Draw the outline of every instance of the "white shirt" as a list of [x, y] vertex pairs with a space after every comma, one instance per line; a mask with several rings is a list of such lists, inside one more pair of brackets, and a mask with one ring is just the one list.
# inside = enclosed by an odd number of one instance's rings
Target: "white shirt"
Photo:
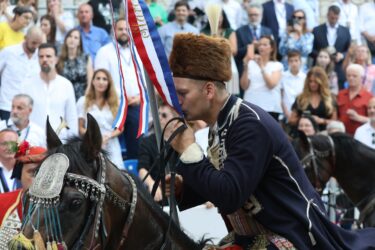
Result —
[[337, 37], [337, 30], [339, 25], [338, 23], [333, 27], [332, 27], [327, 23], [326, 22], [327, 30], [327, 38], [329, 46], [330, 46], [334, 47]]
[[360, 6], [359, 13], [359, 21], [358, 26], [361, 32], [367, 31], [370, 35], [375, 35], [375, 2], [371, 1]]
[[[7, 185], [9, 189], [9, 191], [12, 191], [16, 189], [15, 184], [15, 179], [11, 179], [11, 174], [12, 176], [13, 169], [9, 171], [7, 168], [6, 169], [0, 161], [0, 168], [2, 168], [3, 175]], [[4, 189], [1, 182], [0, 183], [0, 193], [4, 193]]]
[[74, 91], [73, 87], [70, 81], [60, 75], [56, 75], [56, 78], [49, 82], [48, 84], [42, 80], [38, 74], [29, 79], [22, 86], [24, 93], [30, 95], [34, 101], [33, 110], [30, 116], [30, 120], [38, 125], [43, 129], [45, 134], [47, 116], [49, 116], [49, 121], [52, 127], [56, 131], [61, 122], [60, 117], [64, 119], [69, 126], [69, 130], [64, 129], [58, 136], [62, 139], [65, 139], [69, 136], [74, 135], [78, 135], [78, 122]]
[[[104, 46], [99, 49], [95, 58], [95, 70], [102, 68], [107, 70], [111, 73], [117, 93], [120, 97], [121, 91], [120, 76], [119, 65], [115, 47], [113, 43], [111, 42]], [[127, 96], [130, 97], [139, 95], [139, 90], [135, 70], [131, 59], [131, 55], [129, 47], [125, 47], [119, 46], [122, 69], [123, 75], [125, 79], [125, 87]], [[144, 79], [144, 74], [142, 65], [140, 65], [142, 72], [142, 76]], [[141, 59], [137, 60], [141, 63]], [[140, 57], [137, 55], [138, 59]]]
[[[244, 100], [248, 101], [254, 104], [259, 106], [263, 109], [268, 112], [282, 113], [281, 102], [281, 89], [279, 84], [272, 89], [268, 88], [261, 72], [260, 68], [256, 62], [250, 59], [248, 66], [248, 77], [250, 80], [250, 86], [245, 91], [244, 96]], [[264, 70], [267, 74], [271, 74], [276, 71], [282, 72], [283, 66], [280, 62], [274, 61], [269, 61], [264, 68]]]
[[287, 26], [286, 11], [285, 4], [284, 0], [281, 0], [280, 2], [276, 0], [274, 0], [275, 10], [275, 12], [277, 20], [279, 27], [279, 34], [280, 38], [286, 31]]
[[375, 141], [375, 136], [372, 135], [375, 134], [375, 128], [373, 128], [370, 124], [370, 122], [367, 122], [356, 129], [354, 136], [355, 139], [372, 148], [375, 149], [375, 143], [372, 142]]
[[356, 40], [359, 43], [361, 43], [359, 31], [358, 26], [358, 7], [354, 4], [350, 2], [345, 4], [342, 0], [338, 0], [334, 5], [338, 6], [340, 9], [340, 16], [338, 21], [341, 25], [346, 27], [349, 28], [352, 39], [352, 40]]
[[16, 127], [11, 119], [10, 118], [6, 124], [6, 121], [0, 121], [0, 130], [4, 128], [9, 128], [17, 132], [18, 132], [19, 136], [18, 141], [21, 141], [20, 142], [25, 140], [30, 143], [30, 145], [34, 146], [38, 146], [46, 148], [46, 136], [45, 132], [41, 127], [34, 123], [30, 121], [28, 126], [23, 129], [19, 131], [20, 130]]
[[13, 97], [17, 94], [21, 93], [22, 89], [21, 86], [23, 81], [28, 78], [40, 72], [40, 67], [38, 61], [38, 53], [36, 50], [30, 59], [29, 59], [23, 48], [23, 43], [11, 46], [10, 46], [3, 49], [0, 53], [0, 72], [1, 76], [0, 97], [0, 109], [2, 110], [11, 111], [11, 105]]
[[59, 16], [60, 22], [61, 20], [64, 24], [66, 32], [62, 32], [58, 26], [56, 24], [56, 41], [62, 44], [63, 44], [66, 33], [73, 28], [74, 28], [74, 18], [73, 14], [69, 11], [65, 11]]
[[281, 83], [281, 89], [282, 89], [284, 93], [283, 97], [283, 101], [289, 112], [291, 111], [291, 108], [297, 96], [302, 92], [306, 75], [302, 70], [299, 71], [297, 75], [293, 75], [288, 69], [288, 71], [284, 71], [282, 76]]

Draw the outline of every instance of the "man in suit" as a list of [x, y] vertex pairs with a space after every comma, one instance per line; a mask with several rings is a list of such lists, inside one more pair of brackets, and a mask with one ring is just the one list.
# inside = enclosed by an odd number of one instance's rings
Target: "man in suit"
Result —
[[285, 2], [285, 0], [271, 0], [263, 3], [263, 15], [261, 24], [271, 29], [275, 40], [278, 46], [281, 36], [286, 32], [287, 26], [287, 22], [292, 19], [292, 14], [293, 16], [294, 9], [293, 5]]
[[238, 50], [235, 56], [235, 60], [238, 71], [240, 76], [241, 76], [243, 69], [243, 60], [248, 50], [248, 46], [252, 43], [256, 47], [258, 41], [261, 36], [268, 35], [272, 35], [272, 30], [269, 28], [261, 25], [260, 23], [262, 16], [262, 5], [252, 4], [247, 7], [247, 11], [249, 18], [249, 24], [242, 26], [236, 30], [237, 46]]
[[327, 17], [327, 23], [324, 23], [314, 28], [313, 31], [314, 38], [313, 49], [311, 55], [315, 60], [318, 54], [319, 50], [324, 48], [328, 48], [334, 56], [335, 60], [335, 70], [338, 76], [339, 83], [339, 87], [341, 90], [346, 79], [345, 74], [342, 67], [343, 60], [350, 46], [351, 41], [351, 37], [349, 29], [343, 26], [338, 24], [338, 20], [340, 15], [340, 8], [334, 5], [329, 7]]

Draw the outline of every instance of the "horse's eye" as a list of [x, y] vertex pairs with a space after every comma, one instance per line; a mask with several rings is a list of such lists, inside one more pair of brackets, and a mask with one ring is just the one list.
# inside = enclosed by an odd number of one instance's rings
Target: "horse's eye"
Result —
[[73, 199], [70, 205], [70, 210], [76, 210], [80, 208], [83, 202], [83, 200], [81, 199]]

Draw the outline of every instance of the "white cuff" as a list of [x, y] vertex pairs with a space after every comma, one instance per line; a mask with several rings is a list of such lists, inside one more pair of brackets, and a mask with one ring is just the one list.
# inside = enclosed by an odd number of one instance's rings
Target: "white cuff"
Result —
[[196, 143], [193, 143], [181, 154], [180, 159], [184, 164], [196, 163], [201, 161], [203, 159], [204, 155], [203, 151], [200, 146]]

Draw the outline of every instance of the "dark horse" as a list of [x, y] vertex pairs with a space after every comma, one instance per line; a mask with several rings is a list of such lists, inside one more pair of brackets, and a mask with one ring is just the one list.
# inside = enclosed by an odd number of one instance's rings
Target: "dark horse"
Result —
[[[94, 118], [88, 114], [87, 132], [83, 139], [73, 138], [66, 144], [62, 144], [58, 137], [48, 124], [47, 134], [48, 156], [45, 161], [57, 153], [65, 154], [69, 160], [69, 167], [64, 177], [64, 181], [57, 208], [61, 224], [61, 236], [69, 249], [203, 249], [204, 243], [196, 243], [185, 235], [175, 224], [170, 222], [169, 218], [153, 200], [140, 181], [115, 167], [101, 152], [102, 139], [99, 128]], [[38, 214], [36, 210], [28, 215], [27, 221], [23, 229], [23, 233], [28, 239], [32, 238], [38, 219], [39, 231], [44, 241], [49, 241], [48, 226], [51, 217], [46, 219], [43, 213]], [[32, 201], [28, 200], [29, 207]]]
[[360, 211], [360, 218], [359, 223], [363, 222], [364, 227], [375, 227], [375, 150], [372, 149], [343, 133], [335, 133], [328, 136], [324, 135], [318, 135], [307, 137], [302, 133], [297, 141], [294, 142], [294, 147], [301, 161], [307, 175], [313, 185], [319, 192], [323, 189], [331, 176], [336, 178], [338, 182], [347, 195]]

